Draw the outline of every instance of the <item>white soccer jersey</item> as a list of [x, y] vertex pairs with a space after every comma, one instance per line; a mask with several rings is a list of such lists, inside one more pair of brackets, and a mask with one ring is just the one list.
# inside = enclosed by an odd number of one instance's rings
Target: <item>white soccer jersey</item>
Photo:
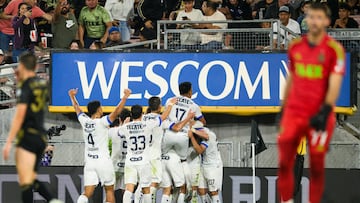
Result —
[[98, 119], [92, 119], [84, 113], [80, 113], [78, 116], [79, 121], [82, 126], [83, 132], [83, 136], [85, 143], [85, 163], [86, 163], [95, 159], [101, 160], [102, 159], [110, 159], [108, 144], [109, 139], [108, 136], [108, 132], [109, 128], [108, 127], [111, 123], [109, 116], [104, 116]]
[[[187, 116], [190, 111], [190, 110], [194, 112], [195, 112], [195, 117], [197, 120], [203, 117], [200, 108], [192, 99], [182, 96], [178, 96], [177, 102], [178, 103], [174, 104], [168, 117], [170, 121], [175, 122], [183, 121]], [[165, 103], [168, 104], [170, 100], [170, 99]]]
[[112, 150], [111, 157], [113, 164], [115, 172], [124, 172], [124, 168], [127, 151], [127, 147], [125, 135], [124, 134], [120, 134], [119, 129], [119, 127], [109, 128], [109, 136], [112, 141]]
[[[150, 139], [151, 155], [151, 159], [161, 159], [161, 147], [162, 139], [164, 131], [161, 125], [153, 129], [152, 132]], [[143, 121], [146, 122], [150, 120], [155, 120], [159, 118], [159, 114], [151, 113], [150, 113], [143, 116]]]
[[154, 119], [145, 121], [134, 121], [126, 124], [120, 127], [119, 132], [120, 134], [124, 134], [126, 138], [127, 146], [127, 154], [126, 158], [125, 165], [142, 165], [150, 163], [150, 159], [151, 147], [150, 149], [151, 136], [155, 127], [159, 127], [162, 122], [160, 117], [156, 118], [158, 119]]
[[216, 134], [212, 131], [207, 128], [204, 128], [207, 133], [209, 137], [210, 138], [206, 141], [202, 141], [201, 144], [202, 145], [206, 147], [206, 149], [202, 155], [202, 162], [203, 166], [213, 166], [222, 165], [222, 162], [220, 152], [218, 149], [218, 144]]

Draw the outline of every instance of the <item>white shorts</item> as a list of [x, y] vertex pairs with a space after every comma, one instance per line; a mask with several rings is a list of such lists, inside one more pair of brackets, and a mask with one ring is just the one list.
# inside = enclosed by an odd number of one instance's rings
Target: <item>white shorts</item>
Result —
[[138, 182], [141, 187], [142, 188], [146, 187], [150, 187], [151, 183], [152, 175], [151, 170], [148, 170], [152, 168], [151, 167], [150, 163], [146, 163], [148, 164], [140, 165], [125, 165], [124, 174], [125, 184], [132, 184], [136, 185], [138, 184]]
[[220, 164], [219, 166], [202, 166], [201, 168], [201, 172], [199, 180], [199, 188], [208, 188], [208, 189], [210, 192], [221, 191], [222, 187], [223, 175], [223, 168]]
[[101, 159], [98, 159], [94, 160], [87, 160], [84, 167], [84, 186], [89, 186], [98, 185], [100, 181], [101, 185], [110, 186], [115, 184], [115, 174], [113, 166], [111, 159], [105, 159], [99, 160]]
[[152, 160], [151, 161], [152, 180], [152, 183], [160, 183], [162, 179], [162, 173], [163, 169], [162, 168], [162, 164], [160, 159], [154, 159]]
[[179, 157], [175, 152], [171, 151], [171, 152], [162, 156], [162, 165], [163, 169], [162, 176], [162, 180], [160, 186], [164, 188], [170, 187], [173, 186], [173, 182], [175, 187], [180, 187], [185, 184], [185, 177], [182, 164]]
[[189, 138], [187, 134], [183, 132], [179, 132], [177, 133], [166, 131], [165, 135], [164, 133], [162, 152], [165, 154], [167, 153], [172, 149], [179, 155], [181, 160], [186, 160], [188, 151], [189, 143]]
[[115, 172], [115, 176], [116, 178], [114, 190], [120, 190], [118, 189], [125, 190], [125, 183], [124, 176], [124, 172]]
[[199, 181], [201, 166], [200, 156], [199, 156], [194, 159], [190, 161], [188, 161], [188, 163], [190, 170], [190, 180], [192, 181], [188, 182], [192, 185], [190, 186], [199, 186]]

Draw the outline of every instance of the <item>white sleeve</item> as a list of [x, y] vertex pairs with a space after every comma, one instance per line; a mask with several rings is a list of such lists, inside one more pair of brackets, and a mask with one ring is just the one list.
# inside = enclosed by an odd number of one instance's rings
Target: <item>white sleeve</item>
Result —
[[81, 125], [84, 126], [87, 120], [89, 120], [89, 118], [85, 113], [81, 112], [78, 114], [78, 119]]
[[162, 125], [162, 121], [160, 116], [159, 116], [154, 119], [150, 119], [146, 121], [146, 125], [147, 127], [153, 129], [151, 128], [160, 127]]
[[170, 120], [167, 119], [163, 121], [161, 127], [162, 129], [167, 130], [171, 130], [172, 128], [175, 124], [175, 123], [170, 121]]
[[176, 18], [176, 21], [182, 21], [182, 20], [183, 14], [182, 16], [183, 12], [179, 12]]
[[111, 119], [110, 121], [109, 115], [105, 115], [107, 116], [103, 116], [101, 119], [101, 123], [105, 126], [108, 126], [112, 124]]
[[206, 147], [207, 149], [209, 145], [208, 146], [208, 142], [204, 141], [201, 141], [200, 145], [202, 145]]
[[192, 109], [192, 110], [195, 114], [196, 121], [197, 120], [198, 120], [202, 118], [203, 116], [203, 115], [199, 106], [195, 104]]
[[115, 161], [119, 159], [121, 150], [121, 143], [120, 136], [118, 134], [118, 127], [114, 128], [111, 128], [109, 131], [109, 137], [111, 138], [112, 146], [112, 152], [111, 157], [113, 161]]

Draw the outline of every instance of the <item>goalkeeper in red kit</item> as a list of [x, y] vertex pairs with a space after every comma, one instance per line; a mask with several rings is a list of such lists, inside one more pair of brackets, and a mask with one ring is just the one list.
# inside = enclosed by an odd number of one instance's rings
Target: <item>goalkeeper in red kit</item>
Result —
[[330, 23], [330, 14], [326, 5], [315, 3], [311, 5], [306, 17], [308, 28], [308, 34], [296, 40], [290, 45], [288, 53], [290, 74], [288, 75], [283, 104], [283, 112], [278, 139], [279, 155], [278, 187], [282, 203], [293, 203], [294, 177], [294, 164], [297, 148], [303, 135], [306, 135], [309, 144], [310, 158], [310, 203], [320, 203], [324, 188], [324, 169], [325, 155], [335, 127], [335, 116], [333, 110], [339, 94], [345, 69], [345, 54], [342, 46], [332, 38], [327, 35], [326, 29]]

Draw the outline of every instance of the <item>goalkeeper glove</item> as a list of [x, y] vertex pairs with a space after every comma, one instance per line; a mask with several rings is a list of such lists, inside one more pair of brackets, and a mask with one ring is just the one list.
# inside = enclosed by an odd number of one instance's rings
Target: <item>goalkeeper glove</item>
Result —
[[332, 106], [328, 104], [324, 104], [321, 108], [319, 112], [310, 119], [310, 126], [314, 128], [317, 131], [325, 131], [327, 123], [328, 117], [332, 110]]

